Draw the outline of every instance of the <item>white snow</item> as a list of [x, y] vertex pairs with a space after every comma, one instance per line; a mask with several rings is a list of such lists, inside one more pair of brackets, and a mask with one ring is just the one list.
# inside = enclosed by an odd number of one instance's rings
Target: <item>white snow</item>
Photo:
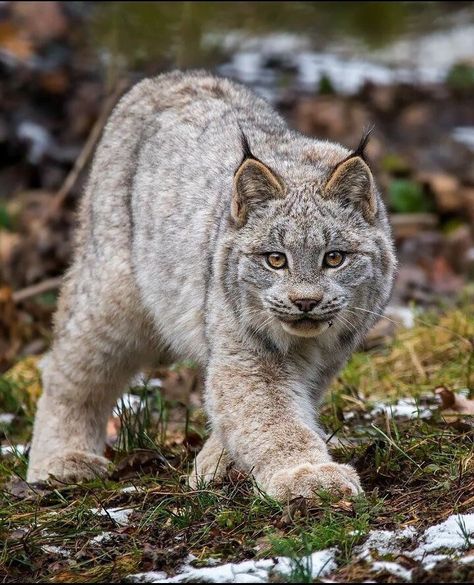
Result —
[[429, 553], [445, 548], [452, 550], [461, 550], [470, 545], [474, 544], [474, 512], [473, 514], [453, 515], [443, 522], [439, 524], [427, 528], [421, 538], [419, 546], [409, 554], [416, 559], [422, 559]]
[[[267, 583], [271, 573], [277, 573], [283, 577], [291, 575], [293, 563], [288, 557], [280, 557], [275, 560], [271, 559], [245, 561], [238, 563], [228, 563], [216, 566], [200, 568], [195, 568], [189, 565], [184, 565], [176, 576], [168, 577], [162, 573], [152, 572], [133, 575], [127, 578], [135, 582], [170, 583], [190, 582], [194, 581], [212, 583]], [[303, 560], [311, 571], [313, 579], [325, 576], [338, 567], [334, 561], [335, 549], [328, 549], [322, 551], [318, 551]]]
[[65, 557], [69, 557], [70, 554], [69, 551], [61, 547], [53, 545], [44, 545], [40, 548], [46, 553], [59, 555]]
[[119, 490], [122, 493], [137, 493], [143, 491], [143, 488], [132, 485], [123, 488]]
[[131, 508], [115, 508], [103, 509], [93, 508], [89, 510], [95, 514], [109, 517], [113, 520], [119, 525], [124, 526], [128, 524], [128, 519], [130, 515], [134, 510]]
[[1, 414], [0, 415], [0, 424], [10, 425], [13, 420], [14, 420], [15, 416], [14, 414], [10, 413], [3, 413]]
[[323, 77], [328, 77], [338, 93], [354, 94], [368, 81], [381, 85], [403, 82], [418, 84], [442, 83], [453, 64], [472, 58], [472, 40], [474, 32], [474, 25], [462, 22], [454, 23], [442, 31], [406, 37], [380, 50], [367, 49], [361, 43], [349, 38], [342, 45], [340, 41], [326, 44], [325, 52], [319, 52], [311, 49], [310, 39], [306, 35], [282, 34], [261, 35], [257, 37], [233, 31], [221, 35], [213, 33], [205, 39], [206, 44], [223, 46], [232, 51], [231, 60], [218, 68], [222, 75], [234, 77], [241, 81], [256, 85], [255, 89], [261, 92], [274, 83], [275, 72], [264, 65], [269, 58], [278, 58], [297, 71], [297, 82], [301, 88], [314, 91]]
[[17, 444], [19, 445], [5, 445], [0, 447], [0, 451], [1, 455], [8, 455], [12, 454], [17, 455], [21, 455], [25, 454], [26, 450], [26, 446], [21, 444]]
[[[463, 515], [453, 515], [443, 522], [428, 528], [418, 538], [418, 545], [413, 551], [407, 550], [411, 540], [417, 537], [417, 531], [412, 527], [394, 531], [384, 530], [375, 530], [370, 533], [365, 543], [355, 549], [356, 558], [371, 563], [371, 569], [375, 571], [385, 571], [405, 581], [411, 581], [412, 571], [395, 562], [374, 560], [371, 554], [375, 553], [379, 556], [390, 554], [408, 557], [420, 562], [427, 571], [433, 568], [438, 562], [447, 558], [453, 558], [465, 563], [474, 562], [474, 555], [470, 554], [460, 559], [461, 552], [469, 546], [467, 540], [474, 535], [474, 513]], [[215, 561], [207, 567], [195, 568], [191, 566], [192, 557], [189, 557], [176, 576], [170, 577], [162, 572], [150, 572], [131, 575], [128, 579], [134, 582], [169, 583], [196, 582], [219, 583], [268, 583], [273, 575], [277, 574], [282, 577], [289, 577], [296, 562], [286, 557], [253, 561], [215, 565]], [[308, 567], [313, 579], [325, 577], [338, 568], [335, 559], [336, 549], [327, 549], [313, 553], [308, 557], [300, 559], [302, 565]], [[448, 552], [437, 553], [444, 549]]]
[[383, 530], [376, 530], [371, 532], [364, 544], [356, 548], [356, 552], [359, 558], [371, 558], [370, 551], [374, 550], [379, 554], [399, 553], [400, 545], [408, 539], [412, 539], [416, 534], [416, 530], [412, 527], [407, 527], [402, 530], [395, 531]]
[[463, 126], [461, 127], [457, 127], [453, 130], [452, 135], [453, 139], [459, 143], [463, 144], [471, 150], [474, 151], [474, 126]]
[[390, 305], [385, 309], [384, 314], [385, 316], [397, 322], [401, 326], [405, 328], [410, 329], [414, 327], [415, 323], [415, 314], [412, 308], [396, 305]]
[[[425, 570], [430, 570], [440, 561], [449, 558], [458, 559], [461, 551], [472, 545], [472, 539], [474, 535], [474, 514], [467, 514], [463, 515], [453, 515], [443, 522], [428, 528], [417, 538], [418, 546], [413, 550], [406, 550], [407, 544], [404, 540], [413, 538], [418, 535], [414, 527], [408, 527], [403, 530], [396, 531], [380, 530], [371, 532], [365, 543], [356, 549], [357, 558], [372, 563], [372, 568], [377, 571], [384, 569], [401, 578], [408, 581], [411, 577], [411, 572], [405, 569], [397, 563], [380, 561], [373, 561], [372, 552], [382, 555], [403, 555], [421, 563]], [[438, 553], [441, 549], [446, 549], [447, 553]], [[466, 541], [471, 539], [471, 545]], [[471, 556], [474, 561], [474, 555]]]
[[110, 540], [113, 538], [114, 534], [111, 532], [106, 531], [92, 538], [90, 542], [97, 543], [105, 542]]
[[386, 414], [389, 418], [398, 417], [402, 417], [412, 419], [418, 419], [416, 418], [426, 419], [431, 417], [433, 412], [428, 408], [420, 407], [413, 398], [406, 398], [402, 399], [399, 399], [396, 404], [387, 404], [382, 402], [375, 405], [370, 413], [370, 417], [380, 414]]
[[371, 569], [378, 572], [383, 570], [406, 581], [410, 581], [411, 579], [412, 571], [404, 568], [403, 566], [398, 563], [394, 562], [382, 561], [378, 561], [373, 563]]
[[125, 393], [119, 399], [116, 404], [113, 411], [113, 416], [120, 416], [123, 409], [127, 410], [133, 413], [137, 413], [139, 411], [142, 401], [141, 397], [130, 393]]

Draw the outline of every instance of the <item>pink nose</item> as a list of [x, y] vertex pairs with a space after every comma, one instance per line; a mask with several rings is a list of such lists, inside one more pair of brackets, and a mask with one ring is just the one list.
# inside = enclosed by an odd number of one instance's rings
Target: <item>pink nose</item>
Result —
[[320, 300], [312, 299], [297, 299], [292, 301], [297, 306], [299, 310], [306, 313], [311, 311], [319, 304]]

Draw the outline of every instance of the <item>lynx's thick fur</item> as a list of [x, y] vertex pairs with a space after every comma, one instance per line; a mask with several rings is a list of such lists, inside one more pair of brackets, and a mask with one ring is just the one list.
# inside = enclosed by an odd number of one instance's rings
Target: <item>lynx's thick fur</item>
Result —
[[362, 487], [352, 467], [332, 462], [316, 420], [316, 409], [329, 383], [386, 305], [392, 288], [395, 260], [385, 210], [362, 150], [352, 152], [338, 145], [307, 138], [289, 129], [268, 104], [244, 87], [204, 72], [174, 73], [138, 83], [119, 103], [110, 118], [95, 157], [81, 209], [74, 261], [63, 284], [55, 325], [55, 340], [43, 368], [44, 392], [38, 404], [27, 480], [78, 480], [107, 472], [108, 461], [103, 457], [106, 423], [116, 400], [136, 372], [165, 354], [196, 360], [205, 372], [205, 404], [212, 434], [196, 460], [191, 483], [222, 476], [230, 463], [253, 476], [261, 489], [282, 501], [296, 496], [311, 497], [320, 488], [356, 494]]

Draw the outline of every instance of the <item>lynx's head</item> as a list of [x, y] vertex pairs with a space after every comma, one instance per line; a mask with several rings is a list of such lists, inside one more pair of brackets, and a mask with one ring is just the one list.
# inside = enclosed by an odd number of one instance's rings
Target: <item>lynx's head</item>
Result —
[[385, 306], [391, 292], [395, 262], [390, 232], [382, 202], [363, 153], [367, 135], [355, 151], [308, 180], [295, 180], [290, 176], [283, 176], [252, 154], [247, 141], [243, 138], [244, 158], [235, 174], [231, 213], [234, 229], [236, 276], [239, 286], [238, 306], [247, 328], [257, 335], [271, 337], [277, 344], [286, 338], [313, 337], [324, 334], [329, 328], [342, 338], [362, 336]]

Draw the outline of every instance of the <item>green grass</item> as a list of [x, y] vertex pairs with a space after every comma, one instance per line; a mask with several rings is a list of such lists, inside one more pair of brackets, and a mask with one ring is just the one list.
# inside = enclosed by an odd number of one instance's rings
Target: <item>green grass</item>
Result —
[[[190, 552], [196, 557], [195, 565], [204, 567], [209, 560], [223, 562], [277, 556], [292, 557], [290, 582], [311, 582], [310, 552], [336, 547], [338, 568], [332, 578], [342, 580], [379, 579], [355, 560], [354, 550], [371, 530], [412, 526], [421, 530], [454, 514], [474, 511], [474, 467], [472, 422], [462, 416], [447, 417], [437, 409], [434, 389], [441, 384], [452, 390], [473, 389], [474, 368], [472, 342], [474, 335], [473, 307], [465, 301], [441, 314], [422, 315], [414, 329], [401, 332], [389, 346], [355, 355], [333, 385], [322, 409], [322, 422], [331, 435], [330, 447], [335, 460], [356, 465], [367, 493], [351, 501], [336, 502], [325, 493], [315, 503], [294, 502], [286, 507], [259, 493], [251, 480], [234, 476], [222, 485], [189, 490], [184, 478], [206, 433], [202, 415], [197, 409], [185, 409], [153, 388], [131, 389], [142, 397], [140, 405], [134, 416], [122, 408], [120, 437], [110, 455], [116, 459], [117, 471], [109, 479], [26, 492], [18, 482], [12, 490], [7, 483], [10, 477], [25, 478], [26, 457], [16, 454], [0, 457], [0, 581], [120, 582], [133, 573], [151, 570], [176, 571]], [[12, 424], [2, 428], [3, 441], [22, 442], [30, 435], [36, 392], [31, 390], [35, 379], [23, 366], [22, 375], [0, 377], [1, 410], [17, 414]], [[409, 396], [415, 397], [420, 409], [432, 407], [433, 417], [408, 420], [371, 414], [372, 408], [380, 400], [393, 403]], [[121, 526], [110, 517], [91, 513], [91, 508], [108, 509], [117, 507], [134, 509], [127, 526]], [[472, 578], [467, 570], [451, 567], [448, 580]], [[112, 538], [95, 545], [92, 539], [104, 532], [112, 532]], [[122, 487], [136, 485], [137, 491], [123, 493]], [[44, 546], [60, 547], [67, 553], [53, 552]], [[469, 534], [464, 530], [468, 548]]]

